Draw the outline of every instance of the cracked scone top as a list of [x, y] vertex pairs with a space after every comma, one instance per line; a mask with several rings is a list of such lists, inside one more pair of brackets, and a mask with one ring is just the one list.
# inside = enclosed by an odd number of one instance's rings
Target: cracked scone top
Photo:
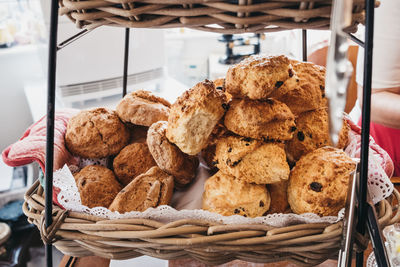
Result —
[[290, 60], [285, 56], [258, 56], [252, 56], [229, 68], [226, 76], [225, 85], [226, 91], [231, 94], [235, 98], [240, 98], [247, 97], [251, 99], [264, 99], [268, 98], [270, 94], [284, 84], [286, 80], [288, 80], [293, 77], [295, 73], [293, 71]]
[[129, 132], [125, 126], [120, 120], [114, 111], [104, 108], [93, 108], [95, 109], [85, 110], [80, 112], [69, 120], [65, 136], [66, 146], [71, 153], [78, 156], [86, 158], [101, 158], [118, 154], [123, 147], [126, 146], [129, 140]]

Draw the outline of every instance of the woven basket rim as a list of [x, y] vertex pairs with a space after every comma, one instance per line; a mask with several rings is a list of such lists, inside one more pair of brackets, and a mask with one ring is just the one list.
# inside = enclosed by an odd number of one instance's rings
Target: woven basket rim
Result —
[[[155, 220], [143, 219], [126, 219], [110, 220], [90, 215], [63, 210], [57, 206], [53, 205], [53, 224], [48, 228], [44, 228], [44, 191], [37, 180], [24, 195], [23, 211], [28, 218], [29, 222], [34, 224], [39, 228], [43, 241], [47, 243], [53, 243], [62, 252], [67, 255], [78, 256], [84, 256], [95, 255], [111, 259], [126, 259], [144, 255], [165, 259], [193, 258], [207, 264], [214, 265], [221, 264], [236, 259], [248, 261], [265, 263], [286, 260], [302, 265], [316, 265], [337, 254], [342, 236], [342, 221], [332, 224], [300, 224], [283, 227], [272, 227], [265, 225], [226, 225], [204, 220], [181, 220], [168, 223], [162, 223]], [[397, 206], [392, 206], [386, 198], [379, 203], [378, 209], [379, 224], [383, 227], [400, 221], [400, 214]], [[360, 250], [364, 250], [368, 244], [368, 238], [356, 235], [356, 247]], [[400, 194], [396, 189], [392, 195], [400, 201]]]

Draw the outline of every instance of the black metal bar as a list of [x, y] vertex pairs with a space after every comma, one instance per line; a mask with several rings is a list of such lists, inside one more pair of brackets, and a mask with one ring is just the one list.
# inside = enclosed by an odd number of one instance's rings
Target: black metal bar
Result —
[[126, 28], [125, 31], [125, 41], [124, 56], [124, 60], [123, 79], [123, 88], [122, 97], [124, 97], [127, 93], [127, 82], [128, 68], [129, 50], [129, 42], [130, 28]]
[[[363, 86], [362, 109], [362, 121], [361, 146], [360, 161], [361, 159], [360, 185], [358, 199], [359, 206], [358, 211], [358, 216], [357, 231], [361, 234], [365, 233], [367, 214], [367, 205], [366, 201], [367, 191], [368, 167], [369, 144], [370, 124], [371, 100], [372, 67], [373, 40], [374, 18], [374, 8], [375, 0], [365, 0], [366, 11], [365, 32], [364, 70]], [[363, 266], [363, 252], [361, 252], [356, 254], [356, 266]]]
[[365, 43], [361, 40], [357, 38], [357, 37], [350, 33], [347, 34], [348, 38], [349, 38], [354, 42], [360, 46], [364, 48], [365, 47]]
[[303, 29], [302, 32], [302, 58], [305, 63], [307, 60], [307, 30]]
[[[56, 73], [56, 64], [57, 42], [58, 20], [58, 0], [52, 0], [51, 5], [50, 30], [49, 37], [48, 69], [48, 81], [47, 88], [48, 86], [47, 107], [46, 144], [45, 180], [45, 225], [47, 229], [52, 223], [52, 216], [53, 174], [54, 146], [54, 131], [55, 109]], [[46, 244], [45, 254], [46, 252], [46, 263], [47, 267], [52, 267], [52, 244]]]
[[383, 242], [383, 239], [381, 234], [380, 227], [378, 223], [376, 213], [373, 207], [369, 205], [367, 207], [367, 226], [369, 234], [371, 238], [375, 255], [376, 262], [379, 267], [388, 267], [389, 265], [387, 256]]
[[88, 33], [92, 31], [92, 30], [85, 29], [81, 31], [67, 39], [57, 45], [57, 50], [59, 50], [63, 48], [77, 40], [82, 37]]

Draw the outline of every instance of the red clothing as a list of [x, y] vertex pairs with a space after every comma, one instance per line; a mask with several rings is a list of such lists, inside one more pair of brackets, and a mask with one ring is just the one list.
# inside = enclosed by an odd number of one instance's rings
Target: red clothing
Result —
[[[394, 166], [394, 172], [393, 176], [400, 176], [400, 129], [389, 128], [382, 125], [371, 122], [370, 127], [370, 135], [374, 138], [375, 142], [387, 152], [391, 158], [393, 162]], [[361, 125], [361, 118], [360, 120], [357, 125]]]

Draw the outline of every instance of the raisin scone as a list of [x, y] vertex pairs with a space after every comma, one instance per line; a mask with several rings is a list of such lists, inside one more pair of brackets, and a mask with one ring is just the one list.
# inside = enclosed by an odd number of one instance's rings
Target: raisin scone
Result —
[[104, 108], [93, 108], [95, 109], [85, 110], [80, 112], [69, 120], [66, 131], [65, 138], [67, 149], [73, 154], [85, 158], [102, 158], [118, 154], [122, 148], [126, 146], [129, 140], [130, 135], [128, 130], [118, 117], [114, 111]]
[[174, 180], [172, 176], [164, 172], [156, 166], [154, 166], [145, 173], [138, 176], [119, 192], [108, 208], [112, 211], [118, 211], [119, 213], [123, 213], [133, 211], [142, 211], [162, 205], [166, 205], [170, 203], [172, 197], [174, 185]]
[[169, 142], [166, 136], [166, 131], [168, 123], [165, 121], [160, 121], [153, 124], [149, 129], [147, 137], [147, 141], [150, 152], [155, 160], [160, 169], [174, 176], [175, 180], [175, 185], [178, 187], [182, 187], [190, 183], [195, 177], [197, 168], [199, 164], [198, 158], [195, 156], [191, 156], [184, 153], [174, 144]]
[[105, 167], [97, 165], [90, 165], [85, 167], [77, 173], [74, 176], [80, 196], [82, 204], [90, 208], [99, 207], [108, 207], [122, 188], [122, 187], [116, 179], [112, 171]]
[[261, 56], [258, 55], [254, 56], [250, 56], [239, 63], [229, 68], [225, 80], [225, 87], [227, 92], [231, 94], [235, 98], [242, 98], [246, 97], [250, 99], [265, 99], [269, 97], [271, 93], [280, 87], [286, 82], [291, 83], [295, 75], [289, 59], [285, 56]]
[[152, 167], [156, 165], [156, 163], [153, 158], [146, 143], [133, 143], [123, 148], [118, 155], [114, 158], [113, 165], [113, 170], [121, 184], [125, 186], [131, 182], [135, 177], [143, 173], [144, 173]]
[[[318, 148], [326, 146], [331, 146], [332, 144], [329, 133], [328, 115], [326, 107], [315, 110], [301, 113], [296, 120], [296, 130], [292, 139], [286, 142], [285, 146], [285, 150], [289, 161], [294, 162], [300, 159], [300, 157]], [[339, 136], [339, 142], [337, 148], [344, 149], [348, 142], [348, 136], [349, 126], [346, 120], [343, 120], [343, 126]]]
[[246, 137], [228, 136], [219, 139], [217, 142], [215, 159], [217, 168], [223, 172], [228, 174], [248, 183], [265, 184], [277, 183], [288, 179], [290, 171], [289, 166], [287, 162], [283, 144], [270, 142], [266, 143]]
[[308, 62], [299, 62], [293, 65], [293, 69], [296, 74], [295, 82], [292, 81], [284, 83], [279, 89], [274, 91], [270, 96], [286, 104], [295, 115], [308, 111], [317, 109], [326, 106], [324, 89], [325, 83], [325, 68]]
[[151, 93], [151, 92], [143, 90], [139, 90], [126, 95], [117, 105], [116, 111], [118, 115], [122, 121], [131, 123], [137, 125], [145, 126], [149, 127], [155, 122], [162, 120], [167, 120], [169, 113], [171, 105], [168, 101]]
[[273, 140], [277, 141], [288, 140], [292, 138], [295, 127], [295, 118], [291, 111], [285, 104], [273, 99], [260, 100], [238, 99], [234, 99], [229, 104], [229, 108], [225, 115], [224, 124], [227, 129], [239, 135], [261, 140]]
[[213, 82], [207, 80], [199, 83], [179, 97], [175, 103], [171, 107], [166, 134], [169, 141], [175, 144], [185, 153], [191, 155], [196, 155], [207, 145], [207, 141], [211, 133], [215, 126], [225, 113], [225, 108], [227, 107], [225, 94], [220, 90], [217, 90]]
[[241, 215], [247, 217], [256, 217], [263, 216], [269, 209], [271, 200], [269, 193], [265, 185], [258, 185], [244, 182], [220, 171], [219, 171], [207, 180], [204, 187], [202, 209], [218, 213], [225, 216], [236, 215]]
[[336, 216], [340, 210], [344, 207], [348, 190], [349, 178], [356, 166], [354, 161], [339, 149], [327, 146], [316, 150], [307, 154], [300, 159], [292, 170], [290, 174], [288, 189], [288, 201], [293, 212], [298, 214], [307, 213], [314, 213], [323, 216]]

